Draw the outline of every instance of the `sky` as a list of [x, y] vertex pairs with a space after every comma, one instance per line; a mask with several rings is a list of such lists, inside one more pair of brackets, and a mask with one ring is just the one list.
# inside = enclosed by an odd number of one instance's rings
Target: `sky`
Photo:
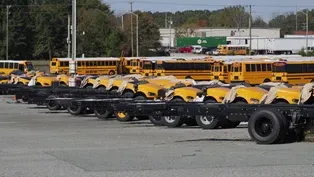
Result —
[[[261, 16], [264, 20], [268, 21], [275, 15], [283, 14], [287, 12], [295, 12], [298, 5], [298, 9], [306, 9], [304, 8], [314, 9], [314, 1], [312, 0], [258, 0], [224, 0], [214, 1], [210, 2], [209, 0], [151, 0], [133, 0], [133, 10], [150, 11], [156, 12], [157, 11], [162, 12], [169, 11], [173, 12], [177, 11], [192, 10], [204, 10], [202, 9], [213, 10], [220, 9], [232, 5], [252, 5], [252, 13], [253, 17]], [[130, 5], [128, 0], [104, 0], [102, 1], [110, 5], [113, 10], [117, 13], [124, 13], [130, 10]]]

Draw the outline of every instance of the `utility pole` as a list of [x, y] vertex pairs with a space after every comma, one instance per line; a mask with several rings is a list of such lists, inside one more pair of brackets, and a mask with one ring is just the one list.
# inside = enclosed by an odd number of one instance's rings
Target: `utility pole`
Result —
[[122, 26], [122, 31], [124, 31], [124, 18], [122, 14], [121, 18], [121, 22], [122, 24], [121, 28]]
[[68, 49], [68, 58], [71, 58], [71, 17], [72, 16], [68, 15], [68, 35], [67, 39]]
[[298, 29], [298, 13], [297, 15], [298, 12], [298, 8], [296, 4], [296, 32]]
[[304, 11], [299, 11], [302, 13], [306, 16], [306, 54], [308, 54], [308, 24], [309, 26], [308, 22], [309, 24], [308, 20], [309, 22], [308, 17], [308, 10], [307, 8], [306, 13], [302, 12]]
[[6, 7], [7, 12], [6, 10], [6, 60], [8, 60], [9, 56], [8, 58], [9, 53], [8, 55], [9, 51], [9, 8], [12, 6], [8, 5]]
[[169, 50], [172, 44], [172, 33], [171, 29], [172, 25], [173, 21], [172, 23], [172, 19], [170, 16], [169, 20], [170, 18], [169, 23]]
[[69, 87], [75, 87], [76, 83], [75, 85], [76, 66], [76, 26], [77, 28], [76, 23], [76, 0], [72, 0], [72, 59], [69, 63], [69, 72], [71, 76], [71, 78], [69, 80]]
[[[131, 14], [131, 52], [132, 50], [131, 54], [132, 52], [132, 57], [134, 57], [134, 51], [133, 36], [133, 17]], [[131, 1], [129, 2], [130, 4], [131, 13], [133, 13], [133, 3], [135, 2]]]
[[167, 28], [168, 20], [167, 16], [167, 12], [165, 12], [165, 28]]
[[250, 39], [249, 50], [249, 55], [251, 55], [252, 51], [251, 53], [252, 49], [252, 12], [251, 7], [253, 6], [249, 5], [249, 15], [250, 13], [249, 22], [249, 35]]
[[308, 10], [307, 8], [306, 17], [306, 52], [308, 55], [308, 31], [309, 23], [308, 20], [309, 22], [308, 17]]

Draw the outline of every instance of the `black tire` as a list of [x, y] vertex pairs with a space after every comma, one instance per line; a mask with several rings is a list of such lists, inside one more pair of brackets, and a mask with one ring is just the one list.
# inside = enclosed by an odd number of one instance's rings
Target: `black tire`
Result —
[[82, 106], [68, 106], [67, 109], [70, 114], [76, 116], [82, 114], [84, 110]]
[[162, 116], [161, 119], [162, 124], [169, 127], [173, 128], [177, 127], [181, 127], [184, 123], [184, 118], [180, 116]]
[[[181, 127], [184, 123], [185, 117], [179, 116], [162, 116], [161, 119], [162, 124], [164, 124], [164, 125], [172, 128], [177, 127]], [[174, 98], [174, 99], [170, 101], [173, 102], [183, 102], [185, 101], [181, 98]]]
[[102, 86], [99, 86], [97, 90], [102, 91], [100, 92], [105, 92], [106, 91], [106, 87]]
[[161, 120], [161, 116], [149, 116], [149, 120], [152, 121], [150, 122], [156, 126], [163, 126], [164, 125]]
[[[60, 105], [55, 102], [57, 101], [49, 100], [46, 104], [47, 108], [52, 111], [56, 110], [60, 110], [61, 108], [61, 106]], [[52, 99], [56, 98], [56, 96], [50, 96], [46, 99]]]
[[130, 116], [128, 113], [124, 112], [114, 112], [114, 114], [117, 120], [121, 122], [125, 122], [132, 121], [134, 118], [134, 116]]
[[128, 98], [133, 98], [134, 97], [134, 93], [130, 92], [125, 92], [123, 95], [123, 97]]
[[[219, 128], [219, 127], [221, 123], [221, 122], [217, 117], [209, 115], [203, 116], [205, 115], [199, 115], [195, 116], [195, 118], [196, 121], [198, 126], [199, 126], [203, 129], [215, 129]], [[218, 101], [211, 99], [207, 100], [206, 99], [205, 103], [215, 103]]]
[[94, 111], [96, 117], [102, 120], [107, 120], [110, 114], [107, 110], [99, 109], [95, 108]]
[[259, 144], [272, 144], [282, 142], [285, 140], [285, 136], [288, 131], [288, 123], [286, 119], [281, 113], [276, 110], [270, 109], [264, 109], [254, 112], [249, 120], [248, 127], [249, 136]]

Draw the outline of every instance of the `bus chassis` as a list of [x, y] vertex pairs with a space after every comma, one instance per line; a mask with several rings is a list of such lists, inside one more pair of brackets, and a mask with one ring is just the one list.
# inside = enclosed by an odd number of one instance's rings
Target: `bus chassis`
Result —
[[313, 105], [299, 105], [259, 104], [226, 104], [208, 103], [192, 102], [188, 103], [184, 102], [173, 102], [144, 100], [136, 100], [129, 98], [117, 98], [113, 99], [73, 99], [67, 103], [73, 106], [85, 106], [105, 112], [124, 112], [129, 115], [157, 117], [167, 116], [179, 118], [201, 116], [211, 116], [221, 120], [225, 119], [234, 122], [248, 122], [248, 131], [252, 139], [259, 144], [272, 144], [303, 140], [306, 132], [313, 130], [314, 122], [314, 109]]

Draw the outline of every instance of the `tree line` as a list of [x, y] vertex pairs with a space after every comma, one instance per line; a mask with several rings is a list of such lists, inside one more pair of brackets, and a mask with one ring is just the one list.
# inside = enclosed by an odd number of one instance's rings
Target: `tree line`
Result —
[[[0, 0], [0, 43], [0, 58], [5, 60], [6, 54], [6, 48], [7, 6], [10, 5], [8, 18], [9, 50], [9, 59], [20, 60], [43, 59], [50, 59], [53, 57], [66, 57], [68, 52], [67, 36], [68, 26], [68, 16], [72, 12], [70, 0], [9, 0]], [[133, 56], [136, 56], [136, 25], [137, 27], [136, 15], [124, 14], [117, 15], [108, 5], [99, 0], [77, 0], [77, 56], [94, 57], [106, 57], [131, 56], [133, 51]], [[135, 11], [139, 18], [139, 42], [139, 56], [162, 55], [162, 53], [153, 52], [149, 49], [160, 49], [161, 45], [159, 41], [161, 39], [159, 29], [166, 27], [165, 20], [166, 15], [171, 18], [173, 22], [172, 27], [179, 29], [193, 29], [203, 27], [224, 27], [241, 28], [248, 27], [250, 14], [247, 11], [244, 6], [233, 6], [213, 11], [205, 10], [191, 10], [179, 12], [153, 12]], [[267, 23], [260, 17], [253, 18], [252, 27], [270, 27], [281, 28], [282, 35], [292, 33], [295, 29], [295, 13], [289, 13], [276, 16]], [[314, 28], [314, 12], [312, 9], [309, 13], [310, 30]], [[303, 14], [299, 11], [300, 29], [302, 31], [301, 23], [305, 18]], [[131, 47], [131, 29], [133, 29], [133, 50]], [[133, 28], [131, 28], [131, 17], [133, 20]]]

